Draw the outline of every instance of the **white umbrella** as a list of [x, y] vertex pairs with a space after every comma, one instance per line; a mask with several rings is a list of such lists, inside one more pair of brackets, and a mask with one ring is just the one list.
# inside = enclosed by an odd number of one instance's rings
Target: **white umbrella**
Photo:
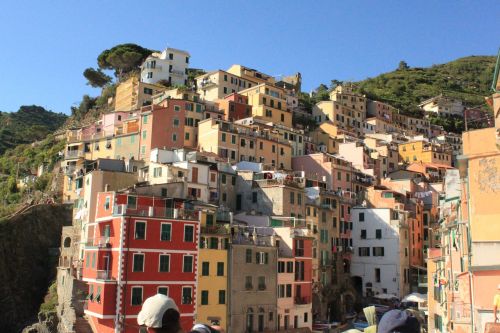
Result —
[[402, 302], [414, 302], [419, 303], [427, 301], [427, 295], [425, 295], [418, 293], [413, 293], [408, 295], [403, 298]]

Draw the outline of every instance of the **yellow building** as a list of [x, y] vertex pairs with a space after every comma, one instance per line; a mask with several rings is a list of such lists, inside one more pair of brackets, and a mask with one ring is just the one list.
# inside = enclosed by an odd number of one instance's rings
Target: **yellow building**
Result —
[[241, 65], [235, 64], [230, 67], [227, 71], [228, 73], [233, 74], [243, 79], [259, 83], [268, 83], [274, 86], [275, 79], [271, 76], [258, 71]]
[[136, 110], [143, 106], [151, 104], [153, 100], [153, 95], [155, 95], [166, 89], [165, 87], [148, 83], [140, 82], [138, 78], [134, 76], [119, 84], [116, 89], [115, 100], [115, 111], [127, 111]]
[[241, 91], [240, 94], [248, 97], [248, 104], [252, 106], [252, 116], [263, 120], [288, 127], [292, 127], [292, 113], [287, 108], [286, 97], [284, 89], [275, 86], [267, 83], [262, 83], [258, 85]]
[[134, 159], [139, 160], [139, 140], [140, 127], [139, 118], [136, 116], [128, 119], [124, 121], [120, 126], [115, 129], [115, 146], [114, 144], [115, 159], [119, 159], [124, 158], [129, 159], [133, 158]]
[[281, 139], [278, 133], [274, 133], [272, 127], [268, 126], [248, 126], [229, 122], [218, 119], [209, 118], [200, 122], [198, 128], [199, 144], [199, 148], [204, 151], [215, 153], [231, 162], [248, 161], [262, 163], [271, 167], [287, 170], [291, 170], [291, 166], [292, 148], [288, 141]]
[[216, 220], [216, 214], [212, 212], [202, 213], [201, 226], [201, 232], [199, 258], [198, 280], [197, 311], [196, 321], [200, 323], [213, 324], [219, 324], [225, 331], [227, 326], [227, 319], [228, 313], [227, 308], [229, 292], [228, 291], [228, 263], [229, 229], [227, 224], [218, 224]]
[[441, 164], [451, 166], [452, 162], [452, 152], [449, 146], [444, 144], [442, 145], [431, 143], [425, 140], [413, 140], [405, 143], [401, 143], [398, 147], [399, 155], [399, 160], [405, 163], [412, 163], [417, 162]]
[[330, 100], [335, 101], [341, 104], [346, 108], [351, 110], [352, 117], [360, 124], [366, 117], [367, 101], [366, 96], [354, 92], [351, 86], [345, 85], [347, 86], [337, 86], [330, 94]]
[[197, 92], [202, 100], [214, 102], [219, 99], [222, 99], [226, 96], [240, 91], [249, 88], [253, 87], [257, 84], [254, 80], [241, 77], [235, 73], [231, 73], [221, 70], [216, 70], [199, 76], [195, 78], [197, 90]]

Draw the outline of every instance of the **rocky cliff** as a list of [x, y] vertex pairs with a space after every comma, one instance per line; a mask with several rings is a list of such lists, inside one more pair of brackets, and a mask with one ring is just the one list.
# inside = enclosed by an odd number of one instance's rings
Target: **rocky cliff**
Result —
[[71, 225], [72, 211], [69, 205], [36, 205], [6, 221], [0, 222], [0, 323], [1, 331], [6, 333], [17, 332], [25, 326], [38, 320], [37, 316], [40, 305], [43, 301], [51, 281], [55, 279], [58, 256], [58, 249], [60, 245], [62, 226]]

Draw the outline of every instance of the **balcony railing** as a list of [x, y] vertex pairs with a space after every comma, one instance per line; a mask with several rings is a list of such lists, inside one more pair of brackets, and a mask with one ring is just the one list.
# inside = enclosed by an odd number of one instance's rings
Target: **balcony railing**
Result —
[[65, 159], [72, 159], [76, 158], [83, 157], [83, 151], [79, 150], [69, 150], [71, 151], [66, 151], [65, 155]]
[[115, 205], [113, 209], [113, 215], [118, 216], [122, 216], [126, 215], [137, 216], [164, 218], [183, 220], [199, 220], [199, 211], [183, 209], [184, 208], [170, 208], [147, 206], [143, 206], [129, 207], [124, 204], [120, 205]]
[[283, 185], [298, 188], [304, 188], [304, 182], [294, 180], [280, 179], [258, 179], [254, 180], [257, 181], [259, 185], [260, 186], [270, 186]]
[[99, 248], [109, 247], [111, 246], [110, 242], [110, 238], [106, 236], [101, 236], [103, 237], [90, 238], [89, 237], [85, 243], [86, 246], [93, 247], [101, 247]]
[[96, 280], [112, 280], [111, 276], [111, 272], [108, 270], [97, 270]]
[[298, 257], [303, 257], [304, 255], [304, 249], [295, 249], [295, 256]]
[[294, 300], [294, 304], [299, 305], [303, 305], [312, 303], [311, 302], [311, 298], [309, 297], [295, 297]]
[[207, 226], [201, 227], [201, 232], [207, 234], [215, 234], [224, 235], [229, 234], [229, 231], [226, 225], [215, 225], [211, 226]]

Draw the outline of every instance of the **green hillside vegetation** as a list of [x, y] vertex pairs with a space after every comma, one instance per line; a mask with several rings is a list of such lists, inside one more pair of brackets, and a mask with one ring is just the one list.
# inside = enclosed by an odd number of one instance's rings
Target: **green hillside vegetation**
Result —
[[[45, 193], [50, 192], [50, 187], [53, 175], [51, 172], [59, 159], [60, 159], [59, 152], [64, 150], [65, 141], [56, 141], [54, 135], [48, 135], [45, 139], [36, 143], [19, 145], [13, 149], [7, 150], [0, 158], [0, 218], [11, 213], [16, 209], [18, 204], [29, 198], [36, 199], [36, 192]], [[48, 171], [27, 187], [21, 190], [17, 186], [16, 178], [21, 179], [34, 173], [40, 164], [44, 164], [46, 170]]]
[[68, 118], [66, 115], [45, 110], [43, 107], [32, 105], [30, 106], [21, 106], [17, 112], [0, 112], [0, 154], [2, 154], [8, 149], [13, 148], [20, 144], [29, 143], [43, 139], [49, 134], [58, 129]]
[[398, 68], [394, 71], [387, 73], [355, 83], [358, 87], [359, 92], [366, 94], [368, 98], [386, 102], [406, 113], [413, 113], [420, 102], [440, 94], [461, 99], [466, 106], [485, 106], [484, 97], [490, 94], [489, 87], [490, 87], [496, 59], [492, 56], [470, 56], [427, 68], [410, 68], [405, 62], [401, 62]]
[[[370, 99], [385, 102], [399, 109], [401, 113], [420, 117], [424, 114], [418, 109], [418, 104], [427, 99], [441, 94], [461, 99], [467, 107], [481, 107], [486, 112], [490, 112], [485, 103], [484, 98], [490, 94], [490, 87], [496, 60], [495, 56], [471, 56], [458, 59], [447, 63], [424, 68], [419, 67], [411, 68], [402, 60], [397, 69], [365, 80], [353, 83], [359, 93], [366, 95]], [[338, 85], [345, 82], [337, 80], [331, 80], [330, 85], [320, 84], [311, 95], [302, 92], [300, 99], [300, 103], [306, 110], [310, 110], [314, 104], [320, 101], [329, 99], [328, 93]], [[462, 118], [445, 118], [429, 115], [431, 123], [441, 125], [448, 131], [460, 133], [464, 130], [464, 122]], [[481, 127], [485, 124], [478, 123], [471, 127]]]

